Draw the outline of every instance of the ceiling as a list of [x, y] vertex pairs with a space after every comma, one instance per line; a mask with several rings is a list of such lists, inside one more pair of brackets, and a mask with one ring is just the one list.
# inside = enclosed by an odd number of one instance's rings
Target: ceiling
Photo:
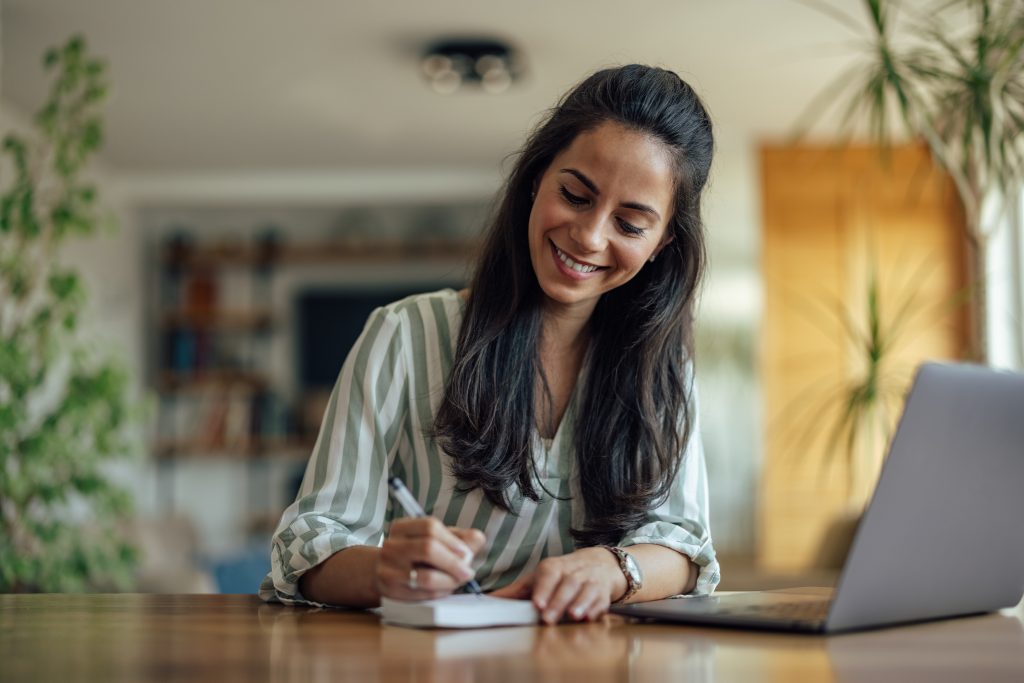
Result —
[[[2, 0], [0, 96], [9, 107], [28, 115], [44, 98], [46, 83], [39, 62], [45, 49], [80, 31], [94, 52], [109, 60], [113, 94], [109, 103], [104, 163], [115, 171], [179, 173], [346, 169], [493, 168], [522, 142], [524, 134], [566, 89], [595, 68], [633, 60], [674, 68], [702, 94], [719, 129], [719, 146], [741, 146], [750, 140], [785, 136], [808, 102], [852, 57], [854, 32], [798, 0], [652, 0], [641, 2], [523, 0], [503, 3], [444, 0], [369, 3], [331, 0], [88, 0]], [[509, 91], [495, 96], [476, 92], [444, 96], [433, 93], [418, 74], [417, 58], [424, 45], [441, 36], [479, 34], [503, 36], [522, 51], [527, 75]]]

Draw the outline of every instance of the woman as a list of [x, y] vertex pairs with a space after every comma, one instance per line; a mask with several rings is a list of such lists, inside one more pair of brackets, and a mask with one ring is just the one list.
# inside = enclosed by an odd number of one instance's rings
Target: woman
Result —
[[[494, 595], [534, 600], [545, 621], [596, 619], [616, 601], [631, 602], [715, 589], [719, 575], [708, 527], [706, 476], [692, 391], [692, 312], [705, 258], [700, 202], [714, 152], [711, 123], [696, 93], [672, 72], [638, 65], [599, 71], [571, 91], [529, 138], [510, 176], [468, 291], [417, 295], [375, 311], [343, 367], [297, 499], [286, 511], [272, 545], [272, 571], [261, 588], [263, 598], [358, 606], [376, 606], [381, 596], [420, 600], [451, 593], [474, 577]], [[404, 518], [388, 501], [386, 479], [399, 475], [432, 518]]]

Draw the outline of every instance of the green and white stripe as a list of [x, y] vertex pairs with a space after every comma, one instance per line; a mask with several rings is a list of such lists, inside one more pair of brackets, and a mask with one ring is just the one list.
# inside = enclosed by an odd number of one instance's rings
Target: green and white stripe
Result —
[[[568, 529], [583, 522], [572, 448], [577, 398], [574, 394], [548, 453], [535, 430], [534, 451], [540, 462], [541, 482], [548, 492], [536, 503], [512, 491], [514, 515], [495, 507], [478, 491], [457, 493], [446, 454], [427, 436], [452, 366], [456, 340], [463, 313], [463, 300], [453, 289], [413, 296], [374, 311], [346, 360], [333, 392], [297, 498], [284, 512], [272, 542], [271, 571], [260, 586], [260, 597], [269, 601], [306, 603], [296, 587], [301, 574], [347, 546], [381, 544], [395, 515], [387, 493], [387, 477], [398, 474], [424, 508], [450, 525], [483, 529], [489, 544], [476, 560], [476, 578], [485, 590], [498, 588], [533, 570], [544, 557], [569, 553], [575, 548]], [[622, 539], [620, 545], [652, 543], [670, 547], [693, 558], [700, 568], [696, 593], [710, 593], [718, 583], [719, 570], [709, 534], [706, 468], [699, 433], [695, 428], [671, 497], [651, 514], [648, 522]]]

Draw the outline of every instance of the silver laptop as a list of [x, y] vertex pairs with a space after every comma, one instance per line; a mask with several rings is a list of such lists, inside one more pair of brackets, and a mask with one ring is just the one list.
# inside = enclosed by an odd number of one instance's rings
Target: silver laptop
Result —
[[860, 524], [836, 588], [732, 593], [715, 596], [671, 599], [612, 607], [617, 614], [694, 624], [829, 633], [987, 612], [1019, 603], [1024, 593], [1024, 375], [965, 365], [924, 364], [919, 368], [872, 499]]

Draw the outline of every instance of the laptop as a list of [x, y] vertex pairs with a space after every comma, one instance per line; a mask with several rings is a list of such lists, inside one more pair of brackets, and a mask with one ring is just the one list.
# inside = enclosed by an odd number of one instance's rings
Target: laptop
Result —
[[832, 633], [989, 612], [1018, 604], [1024, 594], [1024, 375], [974, 366], [927, 363], [919, 368], [872, 499], [862, 518], [836, 588], [728, 593], [703, 597], [685, 597], [611, 607], [617, 614], [693, 624], [818, 633]]

